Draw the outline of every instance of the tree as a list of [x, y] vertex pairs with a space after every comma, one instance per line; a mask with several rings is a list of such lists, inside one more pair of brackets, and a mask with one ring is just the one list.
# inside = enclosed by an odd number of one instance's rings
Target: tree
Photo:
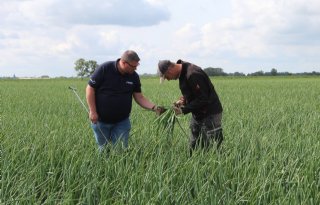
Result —
[[264, 76], [264, 72], [262, 71], [258, 71], [250, 74], [247, 75], [250, 76]]
[[235, 72], [234, 71], [233, 76], [245, 76], [245, 74], [240, 72]]
[[224, 73], [222, 68], [217, 68], [207, 67], [209, 68], [205, 68], [204, 70], [207, 74], [209, 76], [224, 76], [228, 74]]
[[92, 60], [90, 60], [86, 61], [85, 59], [81, 58], [75, 62], [75, 69], [77, 73], [77, 76], [80, 76], [81, 78], [90, 76], [95, 70], [98, 65], [96, 61]]
[[271, 74], [272, 76], [276, 76], [277, 74], [277, 70], [274, 68], [271, 69]]
[[98, 66], [97, 62], [93, 60], [90, 60], [86, 62], [88, 70], [88, 74], [89, 76], [92, 75], [95, 70]]
[[85, 64], [85, 60], [82, 58], [78, 59], [75, 63], [75, 69], [77, 73], [78, 76], [83, 77], [86, 75]]

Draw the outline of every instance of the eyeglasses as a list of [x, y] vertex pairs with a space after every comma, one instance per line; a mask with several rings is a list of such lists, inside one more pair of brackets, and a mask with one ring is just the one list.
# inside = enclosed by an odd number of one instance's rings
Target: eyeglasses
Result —
[[138, 62], [136, 66], [135, 64], [135, 66], [130, 64], [129, 62], [125, 61], [130, 67], [135, 68], [139, 66], [141, 64], [139, 63]]

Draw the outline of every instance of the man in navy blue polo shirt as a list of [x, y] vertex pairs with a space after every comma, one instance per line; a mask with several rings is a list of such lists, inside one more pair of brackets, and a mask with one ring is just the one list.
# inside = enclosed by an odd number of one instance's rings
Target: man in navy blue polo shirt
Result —
[[141, 85], [139, 77], [135, 71], [139, 65], [140, 58], [135, 51], [128, 50], [123, 53], [120, 59], [113, 61], [109, 61], [102, 64], [98, 67], [92, 75], [88, 83], [86, 90], [86, 96], [89, 109], [89, 117], [92, 123], [91, 124], [100, 152], [106, 144], [111, 143], [115, 145], [118, 141], [122, 141], [124, 147], [128, 148], [128, 140], [131, 127], [129, 116], [132, 108], [132, 97], [143, 108], [155, 111], [158, 113], [160, 108], [146, 98], [144, 96], [141, 91]]

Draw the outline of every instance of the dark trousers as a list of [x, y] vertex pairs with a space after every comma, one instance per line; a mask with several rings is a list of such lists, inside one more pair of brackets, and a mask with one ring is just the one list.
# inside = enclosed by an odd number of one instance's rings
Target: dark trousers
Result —
[[207, 149], [213, 146], [214, 142], [218, 143], [217, 144], [217, 148], [218, 150], [223, 140], [223, 136], [221, 124], [222, 118], [222, 113], [217, 113], [219, 114], [214, 114], [200, 120], [197, 120], [192, 116], [190, 124], [191, 134], [189, 144], [190, 142], [190, 155], [194, 149], [198, 147], [202, 148]]

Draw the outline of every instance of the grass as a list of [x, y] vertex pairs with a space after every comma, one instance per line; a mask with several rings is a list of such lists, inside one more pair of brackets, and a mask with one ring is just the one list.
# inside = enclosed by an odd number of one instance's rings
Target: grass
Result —
[[[192, 157], [188, 157], [188, 138], [183, 131], [189, 133], [190, 114], [179, 118], [182, 129], [176, 125], [171, 136], [164, 131], [157, 131], [154, 123], [156, 116], [151, 112], [145, 111], [134, 103], [131, 116], [132, 128], [128, 151], [114, 149], [107, 157], [98, 153], [87, 115], [83, 108], [67, 86], [76, 86], [80, 95], [84, 100], [86, 80], [68, 79], [40, 80], [0, 80], [0, 115], [1, 179], [0, 204], [320, 204], [320, 125], [320, 78], [310, 77], [303, 78], [299, 77], [264, 77], [262, 78], [213, 78], [214, 85], [221, 99], [224, 108], [223, 123], [225, 138], [222, 154], [217, 154], [214, 149], [207, 152], [197, 151]], [[159, 105], [169, 106], [180, 97], [177, 81], [172, 81], [159, 85], [157, 78], [142, 78], [143, 94]]]

